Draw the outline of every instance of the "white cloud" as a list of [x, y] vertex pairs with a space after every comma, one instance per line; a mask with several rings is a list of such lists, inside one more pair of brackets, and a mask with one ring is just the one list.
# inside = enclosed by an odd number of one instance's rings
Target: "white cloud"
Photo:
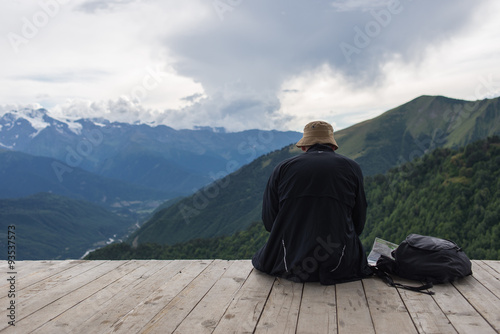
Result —
[[[298, 1], [221, 1], [229, 7], [213, 7], [214, 2], [201, 0], [184, 1], [94, 0], [22, 2], [13, 0], [0, 3], [0, 47], [3, 51], [0, 55], [0, 105], [40, 104], [61, 117], [101, 117], [128, 122], [158, 122], [177, 128], [192, 128], [196, 126], [223, 126], [233, 131], [251, 128], [301, 130], [308, 120], [322, 118], [330, 121], [339, 129], [371, 117], [425, 93], [466, 99], [498, 96], [500, 76], [500, 41], [497, 33], [500, 29], [496, 15], [500, 10], [500, 5], [494, 1], [411, 1], [367, 0], [318, 2]], [[347, 56], [341, 45], [350, 45], [358, 50]], [[14, 33], [21, 37], [15, 44]]]
[[336, 0], [331, 2], [331, 6], [340, 12], [360, 10], [367, 11], [367, 10], [378, 9], [390, 5], [396, 1], [393, 0]]
[[339, 129], [376, 116], [385, 111], [411, 100], [420, 95], [442, 95], [459, 99], [474, 100], [500, 96], [500, 39], [496, 32], [500, 30], [500, 22], [494, 18], [500, 9], [500, 5], [491, 3], [475, 13], [470, 24], [474, 29], [468, 29], [460, 34], [436, 44], [431, 44], [422, 49], [419, 61], [409, 62], [397, 53], [379, 66], [380, 78], [368, 86], [359, 85], [327, 65], [320, 66], [313, 71], [306, 71], [285, 81], [282, 88], [287, 91], [281, 93], [280, 97], [282, 109], [295, 118], [286, 126], [297, 130], [310, 119], [326, 119]]
[[[178, 108], [186, 106], [186, 102], [181, 98], [194, 93], [204, 93], [200, 84], [187, 77], [177, 74], [169, 64], [168, 50], [159, 42], [165, 32], [158, 30], [158, 23], [147, 29], [144, 18], [154, 17], [156, 22], [165, 22], [164, 27], [168, 30], [176, 17], [187, 17], [182, 11], [190, 11], [191, 7], [183, 8], [177, 5], [154, 7], [135, 2], [107, 4], [103, 2], [94, 1], [86, 6], [87, 11], [80, 11], [85, 2], [81, 1], [74, 4], [60, 5], [57, 13], [43, 26], [37, 28], [38, 32], [25, 43], [5, 48], [7, 52], [0, 56], [3, 64], [10, 64], [4, 68], [0, 91], [5, 103], [43, 102], [49, 108], [63, 103], [68, 99], [86, 99], [97, 102], [127, 96], [155, 108]], [[23, 18], [28, 18], [28, 26], [35, 23], [33, 13], [45, 13], [38, 5], [17, 10], [18, 20], [11, 21], [11, 32], [23, 37]], [[176, 10], [167, 21], [161, 7], [166, 11]], [[43, 101], [36, 100], [43, 95]]]

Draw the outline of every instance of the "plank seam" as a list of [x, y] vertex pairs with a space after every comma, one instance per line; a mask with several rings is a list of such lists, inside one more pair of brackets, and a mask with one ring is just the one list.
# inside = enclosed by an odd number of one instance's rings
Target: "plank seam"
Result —
[[77, 263], [64, 269], [60, 271], [58, 271], [49, 276], [46, 277], [39, 281], [34, 282], [29, 285], [21, 287], [19, 290], [19, 292], [43, 281], [63, 272], [73, 268], [81, 264], [82, 263]]
[[[493, 295], [499, 298], [499, 296], [495, 292], [491, 290], [482, 282], [478, 279], [476, 279], [479, 283]], [[478, 263], [480, 263], [480, 261], [474, 261], [476, 265], [482, 268], [482, 270], [486, 272], [485, 275], [490, 275], [494, 278], [496, 279], [496, 277], [492, 275]], [[490, 268], [492, 267], [487, 266]], [[483, 265], [485, 265], [484, 262]]]
[[[421, 333], [420, 332], [416, 323], [416, 319], [415, 320], [410, 312], [409, 308], [405, 301], [405, 297], [404, 299], [399, 288], [397, 286], [396, 289], [401, 300], [406, 310], [408, 315], [412, 322], [417, 333]], [[417, 293], [416, 291], [415, 293]], [[417, 318], [419, 317], [415, 317]], [[441, 311], [441, 308], [440, 309]]]
[[[191, 283], [195, 280], [213, 265], [216, 260], [211, 260], [211, 263], [204, 268], [200, 273], [193, 278], [189, 284], [188, 284], [176, 295], [162, 308], [150, 319], [153, 319], [161, 313], [162, 313], [165, 308], [180, 294], [189, 287]], [[205, 293], [189, 311], [184, 318], [174, 329], [172, 333], [176, 331], [177, 329], [182, 323], [192, 312], [201, 301], [206, 295], [213, 287], [221, 276], [227, 271], [228, 267], [210, 287]], [[141, 328], [139, 332], [144, 331], [149, 325], [149, 323], [145, 323], [143, 327]], [[120, 319], [120, 320], [129, 314], [133, 309]], [[147, 296], [153, 295], [154, 291], [149, 295]], [[158, 320], [159, 320], [165, 316], [161, 316]], [[204, 260], [197, 260], [200, 261], [206, 261]], [[114, 323], [116, 324], [118, 322], [118, 321]]]
[[[454, 287], [459, 293], [469, 304], [486, 322], [496, 333], [497, 331], [494, 325], [490, 323], [478, 309], [469, 301], [459, 288], [457, 288], [453, 281], [451, 283]], [[473, 276], [471, 276], [473, 279], [482, 285], [480, 281], [478, 280]]]
[[[19, 322], [37, 312], [49, 306], [55, 302], [56, 302], [67, 295], [71, 293], [76, 290], [74, 290], [65, 294], [54, 300], [50, 303], [45, 305], [38, 309], [27, 315], [24, 315], [17, 320], [16, 318], [16, 322]], [[94, 269], [110, 261], [104, 261], [96, 266], [92, 267], [81, 273], [77, 275], [79, 275], [83, 274], [90, 270]], [[91, 283], [93, 281], [91, 281], [78, 288], [79, 289]], [[102, 275], [97, 278], [99, 278], [108, 273], [103, 273]], [[43, 281], [46, 279], [42, 280]]]
[[[172, 332], [175, 332], [177, 329], [183, 322], [193, 311], [205, 297], [211, 290], [215, 285], [217, 282], [232, 265], [235, 262], [231, 262], [230, 266], [227, 267], [223, 273], [219, 276], [205, 293], [191, 309], [186, 315], [182, 321], [176, 326]], [[206, 267], [200, 274], [206, 270], [209, 266]], [[188, 287], [186, 286], [180, 293], [186, 288]], [[199, 276], [200, 275], [197, 275], [195, 279]], [[214, 262], [213, 260], [212, 265]], [[166, 307], [168, 305], [167, 303]], [[192, 282], [194, 279], [191, 281]]]
[[[34, 333], [39, 329], [44, 326], [51, 321], [52, 321], [67, 311], [74, 308], [75, 307], [82, 303], [86, 300], [97, 294], [104, 289], [110, 285], [113, 284], [124, 277], [124, 276], [128, 275], [135, 270], [137, 270], [137, 268], [135, 268], [128, 272], [124, 275], [120, 277], [117, 278], [92, 294], [81, 300], [80, 300], [75, 304], [66, 309], [60, 313], [54, 316], [50, 319], [29, 333]], [[125, 262], [112, 270], [115, 270], [123, 266], [131, 261], [132, 260], [129, 260]], [[79, 288], [69, 293], [72, 293], [81, 289], [87, 285], [87, 283]], [[95, 279], [98, 279], [109, 273], [110, 272], [108, 272], [97, 278]], [[67, 295], [60, 297], [63, 298]], [[92, 281], [88, 283], [88, 284], [92, 283]], [[49, 303], [47, 306], [50, 305]], [[54, 301], [55, 302], [58, 300]]]
[[[240, 286], [232, 295], [229, 302], [227, 304], [221, 316], [218, 320], [216, 325], [214, 326], [214, 330], [212, 331], [215, 331], [221, 320], [226, 314], [227, 311], [232, 302], [237, 294], [241, 289], [250, 276], [250, 274], [253, 270], [253, 268], [252, 268], [247, 275], [245, 279], [241, 284]], [[209, 292], [211, 290], [210, 288]]]
[[483, 263], [493, 270], [494, 271], [500, 274], [500, 272], [495, 268], [490, 265], [486, 262], [483, 261]]
[[298, 307], [298, 312], [299, 312], [296, 318], [295, 327], [295, 334], [297, 334], [297, 329], [299, 321], [300, 315], [300, 311], [302, 303], [303, 298], [304, 288], [306, 283], [302, 283], [302, 287], [301, 291], [300, 300]]
[[[364, 279], [362, 279], [361, 282], [361, 284], [363, 288], [364, 296], [367, 307], [368, 305], [368, 310], [370, 315], [370, 319], [372, 324], [372, 327], [375, 333], [376, 333], [375, 323], [374, 322], [371, 308], [368, 300], [366, 291], [364, 281]], [[337, 317], [338, 319], [338, 316]]]
[[[132, 306], [132, 308], [126, 313], [120, 317], [115, 322], [110, 325], [108, 331], [114, 331], [113, 327], [117, 325], [118, 323], [123, 321], [128, 315], [132, 313], [140, 306], [151, 296], [166, 283], [164, 281], [163, 285], [159, 286], [156, 290], [151, 290], [145, 297], [141, 297], [141, 301], [136, 305]], [[186, 262], [186, 260], [165, 260], [166, 264], [154, 271], [148, 278], [155, 276], [160, 272], [165, 269], [170, 270], [170, 266], [175, 268], [175, 262], [177, 261], [182, 262]], [[136, 281], [126, 286], [133, 286], [134, 288], [143, 284], [143, 282], [138, 282]], [[97, 315], [101, 312], [97, 312], [83, 323], [85, 324], [96, 315]], [[169, 278], [175, 277], [176, 274], [172, 274], [174, 275]], [[185, 266], [181, 267], [185, 269]]]
[[270, 288], [265, 302], [264, 304], [257, 320], [255, 324], [254, 331], [253, 329], [252, 334], [255, 334], [257, 328], [259, 323], [260, 323], [261, 318], [267, 304], [270, 296], [274, 287], [275, 281], [276, 283], [277, 278], [275, 277], [274, 281], [273, 279], [273, 283], [271, 286], [271, 290]]

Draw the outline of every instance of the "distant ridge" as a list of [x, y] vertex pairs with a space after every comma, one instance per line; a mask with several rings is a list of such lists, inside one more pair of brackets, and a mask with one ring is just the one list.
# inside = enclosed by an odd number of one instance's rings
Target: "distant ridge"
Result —
[[340, 147], [338, 152], [354, 159], [360, 164], [365, 175], [371, 175], [384, 172], [392, 167], [412, 160], [437, 147], [444, 147], [457, 148], [479, 139], [500, 134], [500, 98], [469, 101], [453, 99], [441, 96], [421, 96], [398, 107], [392, 109], [372, 119], [362, 122], [340, 131], [335, 135]]
[[73, 168], [69, 171], [63, 169], [59, 171], [57, 166], [63, 166], [62, 162], [50, 158], [34, 156], [19, 152], [4, 150], [0, 150], [0, 199], [24, 197], [41, 192], [50, 192], [62, 196], [96, 203], [102, 206], [110, 208], [126, 207], [125, 202], [136, 202], [135, 206], [144, 207], [157, 205], [174, 194], [166, 192], [131, 184], [121, 181], [96, 175], [79, 168]]

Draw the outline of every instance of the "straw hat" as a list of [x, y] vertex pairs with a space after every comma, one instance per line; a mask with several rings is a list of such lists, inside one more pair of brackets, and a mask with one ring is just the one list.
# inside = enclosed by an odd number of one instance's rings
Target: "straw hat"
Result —
[[304, 129], [303, 137], [297, 142], [296, 147], [311, 146], [315, 144], [330, 144], [336, 147], [334, 148], [338, 150], [338, 146], [334, 138], [334, 133], [332, 125], [326, 122], [322, 121], [314, 121], [307, 124]]

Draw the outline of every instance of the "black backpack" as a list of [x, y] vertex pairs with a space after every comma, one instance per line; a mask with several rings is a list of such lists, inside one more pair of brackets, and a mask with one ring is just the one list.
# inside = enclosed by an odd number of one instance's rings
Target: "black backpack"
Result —
[[[390, 285], [421, 292], [433, 294], [433, 291], [423, 291], [432, 287], [434, 282], [435, 284], [450, 282], [455, 280], [472, 274], [471, 266], [471, 262], [467, 256], [456, 243], [452, 241], [429, 236], [424, 236], [416, 234], [410, 234], [391, 254], [394, 258], [394, 260], [383, 255], [377, 260], [376, 267], [371, 267], [377, 275], [385, 280]], [[396, 283], [392, 279], [388, 274], [392, 274], [404, 278], [412, 280], [416, 280], [426, 283], [418, 287], [413, 287]]]

